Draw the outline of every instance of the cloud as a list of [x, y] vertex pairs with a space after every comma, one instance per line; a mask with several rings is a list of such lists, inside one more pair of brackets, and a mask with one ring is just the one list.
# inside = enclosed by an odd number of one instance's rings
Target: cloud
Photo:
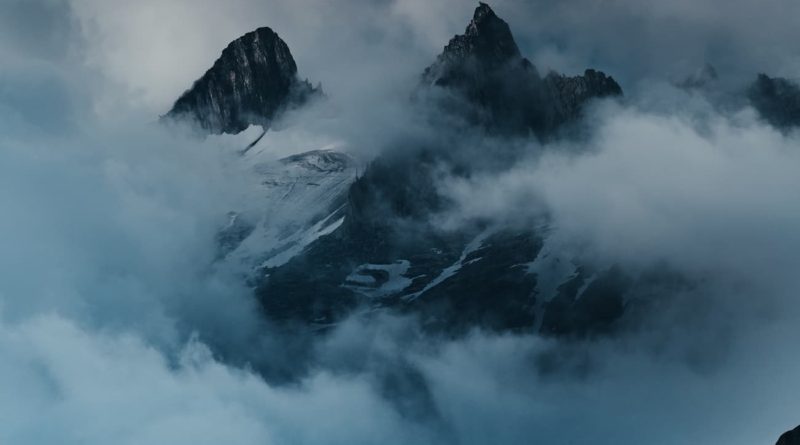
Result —
[[[529, 147], [530, 157], [500, 174], [490, 171], [472, 178], [455, 178], [442, 183], [443, 192], [459, 204], [457, 218], [532, 218], [547, 215], [565, 239], [588, 241], [594, 246], [596, 256], [634, 264], [645, 259], [666, 259], [690, 270], [744, 273], [756, 270], [772, 275], [781, 272], [791, 276], [798, 239], [795, 232], [800, 215], [796, 206], [788, 205], [791, 191], [799, 185], [795, 172], [800, 160], [796, 133], [787, 135], [759, 121], [752, 109], [744, 109], [731, 116], [714, 113], [699, 115], [691, 108], [676, 111], [670, 104], [667, 114], [657, 109], [607, 103], [596, 109], [597, 125], [589, 142], [558, 142], [541, 148]], [[683, 92], [673, 89], [672, 94], [679, 97]], [[775, 265], [763, 271], [763, 264]]]
[[260, 377], [245, 369], [236, 369], [215, 361], [206, 347], [194, 339], [185, 345], [174, 362], [133, 334], [111, 335], [86, 331], [57, 316], [42, 316], [17, 324], [0, 325], [0, 350], [6, 358], [0, 368], [0, 386], [6, 396], [0, 404], [0, 440], [11, 443], [101, 444], [110, 441], [128, 444], [167, 442], [175, 444], [216, 444], [222, 442], [245, 444], [386, 443], [406, 443], [424, 438], [413, 426], [404, 424], [397, 414], [362, 381], [320, 374], [304, 382], [300, 388], [277, 388], [267, 385]]
[[[221, 364], [198, 340], [190, 340], [172, 359], [132, 334], [111, 335], [82, 329], [58, 316], [40, 316], [25, 322], [0, 325], [0, 350], [7, 359], [0, 366], [0, 385], [8, 395], [0, 405], [0, 439], [15, 443], [106, 443], [110, 440], [134, 443], [168, 440], [172, 443], [217, 443], [224, 440], [239, 443], [443, 443], [480, 444], [490, 440], [511, 443], [532, 438], [548, 444], [584, 443], [595, 439], [608, 443], [635, 444], [647, 439], [657, 444], [686, 442], [746, 444], [776, 435], [785, 424], [793, 422], [796, 361], [776, 346], [775, 339], [795, 332], [784, 323], [749, 333], [746, 344], [717, 373], [705, 374], [692, 371], [670, 356], [635, 349], [647, 342], [630, 344], [601, 343], [564, 355], [562, 345], [530, 337], [473, 335], [464, 341], [450, 342], [434, 349], [417, 344], [401, 353], [420, 370], [439, 416], [432, 422], [400, 416], [392, 401], [375, 388], [371, 374], [321, 372], [291, 387], [272, 387], [250, 371]], [[535, 370], [544, 352], [558, 347], [565, 362], [560, 376], [536, 374]], [[593, 364], [589, 378], [570, 377], [569, 368], [580, 369], [584, 360]], [[381, 351], [379, 337], [366, 351]]]
[[522, 51], [540, 64], [569, 72], [581, 72], [587, 64], [605, 70], [616, 77], [626, 90], [643, 79], [677, 80], [683, 78], [708, 62], [717, 67], [723, 81], [732, 87], [754, 79], [756, 72], [764, 71], [791, 77], [798, 77], [798, 50], [789, 43], [796, 38], [796, 29], [789, 22], [792, 13], [797, 12], [798, 4], [788, 0], [770, 0], [757, 5], [746, 1], [729, 2], [716, 0], [657, 2], [651, 1], [619, 0], [604, 2], [585, 0], [527, 2], [516, 0], [495, 1], [498, 14], [507, 18], [519, 41]]
[[[625, 103], [598, 103], [591, 114], [592, 136], [587, 140], [562, 141], [543, 145], [529, 144], [527, 157], [503, 171], [483, 170], [474, 175], [445, 178], [438, 187], [456, 204], [456, 210], [439, 216], [451, 228], [475, 219], [533, 227], [547, 221], [552, 239], [589, 262], [605, 266], [616, 264], [633, 273], [655, 266], [675, 270], [695, 283], [691, 288], [656, 297], [631, 330], [617, 338], [555, 347], [550, 354], [534, 338], [478, 336], [464, 343], [449, 345], [428, 368], [429, 386], [445, 420], [461, 426], [464, 444], [476, 437], [498, 437], [512, 443], [536, 433], [547, 443], [586, 443], [600, 439], [605, 443], [749, 443], [767, 440], [798, 421], [787, 414], [784, 394], [796, 385], [785, 378], [784, 369], [793, 369], [797, 361], [781, 352], [789, 349], [799, 308], [797, 296], [798, 207], [792, 204], [800, 158], [797, 133], [784, 134], [759, 120], [752, 108], [720, 113], [702, 99], [665, 85]], [[474, 418], [486, 419], [490, 412], [506, 413], [476, 427]], [[544, 378], [536, 372], [554, 365], [557, 371]]]
[[[37, 121], [36, 109], [46, 116], [49, 111], [63, 107], [72, 110], [70, 104], [55, 100], [45, 107], [35, 101], [38, 90], [11, 88], [31, 106], [30, 112], [20, 112], [13, 102], [0, 103], [1, 120], [8, 128], [0, 139], [0, 196], [4, 210], [0, 231], [4, 234], [0, 291], [4, 318], [18, 321], [43, 313], [54, 312], [97, 329], [140, 329], [143, 338], [167, 348], [179, 343], [200, 323], [210, 328], [199, 332], [221, 342], [239, 342], [259, 329], [260, 318], [246, 288], [229, 275], [214, 272], [211, 265], [216, 254], [213, 238], [225, 221], [225, 213], [240, 205], [241, 190], [249, 179], [235, 167], [233, 151], [220, 141], [201, 142], [158, 126], [124, 121], [120, 124], [87, 119], [55, 132], [40, 129], [48, 121]], [[223, 305], [230, 309], [221, 314], [215, 308]], [[235, 331], [227, 329], [232, 323], [242, 328]]]
[[29, 58], [35, 58], [43, 60], [63, 60], [73, 48], [76, 29], [74, 24], [71, 20], [71, 10], [69, 4], [66, 0], [39, 0], [35, 1], [9, 0], [4, 3], [4, 15], [0, 18], [2, 43], [0, 43], [0, 52], [4, 57]]

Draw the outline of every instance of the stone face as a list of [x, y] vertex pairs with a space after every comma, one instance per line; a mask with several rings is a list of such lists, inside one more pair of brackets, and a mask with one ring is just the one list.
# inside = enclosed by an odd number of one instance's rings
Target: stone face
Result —
[[262, 27], [231, 42], [214, 64], [193, 86], [180, 97], [165, 117], [173, 119], [187, 119], [209, 133], [239, 133], [253, 123], [267, 128], [279, 113], [289, 107], [301, 104], [318, 92], [306, 81], [300, 81], [297, 76], [297, 67], [286, 43], [270, 28]]
[[776, 445], [800, 445], [800, 425], [798, 427], [781, 435]]
[[[455, 103], [444, 104], [444, 108], [463, 114], [469, 123], [481, 125], [494, 132], [524, 134], [531, 132], [542, 138], [550, 136], [555, 130], [577, 119], [585, 105], [594, 98], [622, 95], [622, 90], [615, 80], [599, 71], [588, 70], [581, 76], [570, 77], [554, 73], [542, 78], [533, 64], [521, 55], [507, 23], [498, 17], [487, 4], [481, 3], [463, 34], [453, 37], [433, 64], [425, 70], [422, 76], [422, 86], [447, 89], [457, 95]], [[461, 99], [465, 100], [471, 107], [464, 108]]]
[[800, 125], [800, 86], [796, 83], [784, 78], [773, 78], [760, 73], [747, 92], [751, 103], [766, 121], [775, 126], [782, 129]]

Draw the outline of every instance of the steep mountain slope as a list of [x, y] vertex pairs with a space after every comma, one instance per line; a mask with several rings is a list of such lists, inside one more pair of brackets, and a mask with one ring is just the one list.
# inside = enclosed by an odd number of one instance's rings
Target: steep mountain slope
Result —
[[238, 269], [250, 270], [252, 278], [267, 269], [282, 265], [318, 238], [330, 233], [341, 225], [344, 219], [347, 191], [356, 178], [357, 162], [346, 154], [328, 148], [302, 153], [277, 160], [263, 161], [257, 146], [243, 155], [241, 162], [243, 170], [252, 170], [254, 183], [246, 200], [248, 208], [231, 213], [229, 224], [218, 235], [221, 259], [225, 263]]
[[[505, 227], [474, 220], [455, 230], [440, 229], [434, 221], [437, 214], [450, 210], [451, 204], [438, 190], [437, 178], [442, 175], [468, 175], [485, 168], [485, 159], [460, 155], [459, 129], [443, 126], [440, 133], [456, 135], [443, 146], [441, 142], [418, 143], [398, 152], [387, 153], [375, 160], [349, 190], [346, 217], [340, 228], [314, 242], [287, 263], [270, 271], [256, 291], [266, 313], [274, 319], [323, 325], [333, 323], [356, 308], [384, 308], [419, 315], [427, 327], [438, 331], [463, 332], [477, 325], [498, 330], [539, 330], [560, 334], [586, 334], [605, 329], [622, 314], [627, 281], [618, 270], [599, 270], [589, 273], [571, 259], [545, 249], [549, 242], [545, 228]], [[495, 15], [488, 5], [480, 4], [464, 35], [454, 37], [433, 65], [424, 71], [419, 94], [434, 98], [432, 105], [441, 113], [465, 116], [463, 103], [469, 104], [466, 116], [470, 126], [494, 134], [548, 137], [580, 119], [582, 108], [592, 99], [622, 94], [618, 84], [604, 74], [589, 69], [584, 76], [568, 77], [552, 73], [542, 80], [531, 63], [521, 57], [507, 24]], [[544, 316], [552, 305], [554, 315]]]
[[253, 124], [268, 128], [273, 119], [284, 109], [301, 104], [320, 92], [305, 81], [301, 81], [297, 76], [297, 66], [286, 43], [269, 28], [264, 27], [246, 34], [232, 42], [224, 49], [221, 56], [205, 74], [177, 100], [173, 107], [166, 115], [166, 119], [187, 119], [209, 133], [239, 133]]

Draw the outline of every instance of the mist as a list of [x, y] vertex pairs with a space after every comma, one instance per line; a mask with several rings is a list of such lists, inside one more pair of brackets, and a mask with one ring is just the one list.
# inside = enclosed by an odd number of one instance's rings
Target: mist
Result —
[[[408, 100], [421, 72], [470, 18], [473, 2], [367, 1], [147, 1], [131, 3], [87, 0], [9, 0], [0, 7], [0, 182], [0, 355], [0, 442], [17, 444], [62, 443], [264, 443], [287, 444], [421, 443], [442, 444], [521, 443], [564, 444], [770, 443], [797, 422], [800, 363], [791, 351], [800, 332], [798, 290], [800, 208], [793, 196], [800, 186], [800, 135], [769, 127], [751, 107], [722, 108], [699, 92], [688, 92], [672, 85], [709, 61], [732, 92], [761, 71], [798, 78], [794, 2], [774, 0], [760, 6], [709, 0], [686, 2], [497, 1], [493, 8], [509, 22], [523, 52], [540, 68], [575, 73], [590, 65], [610, 72], [626, 87], [626, 99], [596, 102], [586, 117], [590, 130], [586, 138], [544, 142], [470, 132], [441, 135], [430, 110]], [[475, 166], [494, 161], [495, 147], [515, 147], [514, 160], [467, 176], [443, 175], [436, 187], [453, 205], [434, 222], [451, 231], [478, 220], [500, 225], [548, 225], [550, 238], [594, 265], [643, 272], [655, 266], [679, 273], [689, 284], [657, 297], [613, 336], [569, 340], [474, 330], [463, 338], [427, 337], [414, 317], [357, 313], [325, 335], [304, 331], [289, 332], [266, 321], [239, 271], [218, 266], [215, 238], [231, 210], [245, 207], [252, 180], [238, 163], [238, 152], [249, 143], [253, 133], [200, 139], [184, 128], [157, 125], [158, 116], [210, 65], [229, 41], [259, 26], [270, 26], [286, 40], [298, 62], [300, 76], [321, 84], [328, 100], [282, 117], [261, 144], [272, 158], [333, 145], [364, 162], [428, 138], [440, 138], [461, 147]]]

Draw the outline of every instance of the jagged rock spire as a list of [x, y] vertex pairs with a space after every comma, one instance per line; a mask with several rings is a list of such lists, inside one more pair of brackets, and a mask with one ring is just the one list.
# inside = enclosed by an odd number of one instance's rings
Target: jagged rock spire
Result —
[[[568, 77], [554, 73], [542, 78], [532, 63], [522, 56], [507, 23], [496, 15], [489, 5], [480, 2], [464, 34], [453, 37], [433, 64], [424, 71], [421, 85], [447, 88], [457, 94], [455, 103], [443, 104], [447, 108], [465, 116], [467, 122], [481, 125], [500, 132], [525, 133], [532, 132], [543, 137], [553, 132], [564, 124], [577, 119], [586, 103], [595, 98], [622, 95], [622, 90], [614, 79], [597, 70], [586, 70], [583, 76]], [[464, 107], [465, 103], [473, 107]]]
[[316, 92], [307, 81], [300, 81], [297, 76], [297, 66], [286, 43], [271, 28], [263, 27], [246, 34], [230, 43], [223, 51], [212, 67], [179, 98], [165, 117], [171, 119], [188, 119], [204, 130], [213, 133], [239, 133], [252, 124], [268, 126], [280, 111], [290, 106], [304, 102], [309, 96]]
[[459, 68], [468, 63], [477, 65], [481, 69], [493, 69], [514, 60], [521, 60], [522, 56], [507, 23], [496, 15], [488, 4], [481, 2], [475, 11], [472, 19], [466, 28], [464, 34], [454, 36], [445, 47], [435, 63], [425, 71], [425, 76], [428, 81], [433, 82], [448, 77], [450, 70]]
[[522, 58], [520, 52], [507, 23], [496, 15], [488, 4], [481, 2], [476, 9], [472, 20], [467, 27], [464, 34], [453, 39], [445, 50], [446, 53], [449, 47], [452, 50], [465, 49], [468, 54], [472, 54], [488, 63], [501, 63], [509, 60]]

